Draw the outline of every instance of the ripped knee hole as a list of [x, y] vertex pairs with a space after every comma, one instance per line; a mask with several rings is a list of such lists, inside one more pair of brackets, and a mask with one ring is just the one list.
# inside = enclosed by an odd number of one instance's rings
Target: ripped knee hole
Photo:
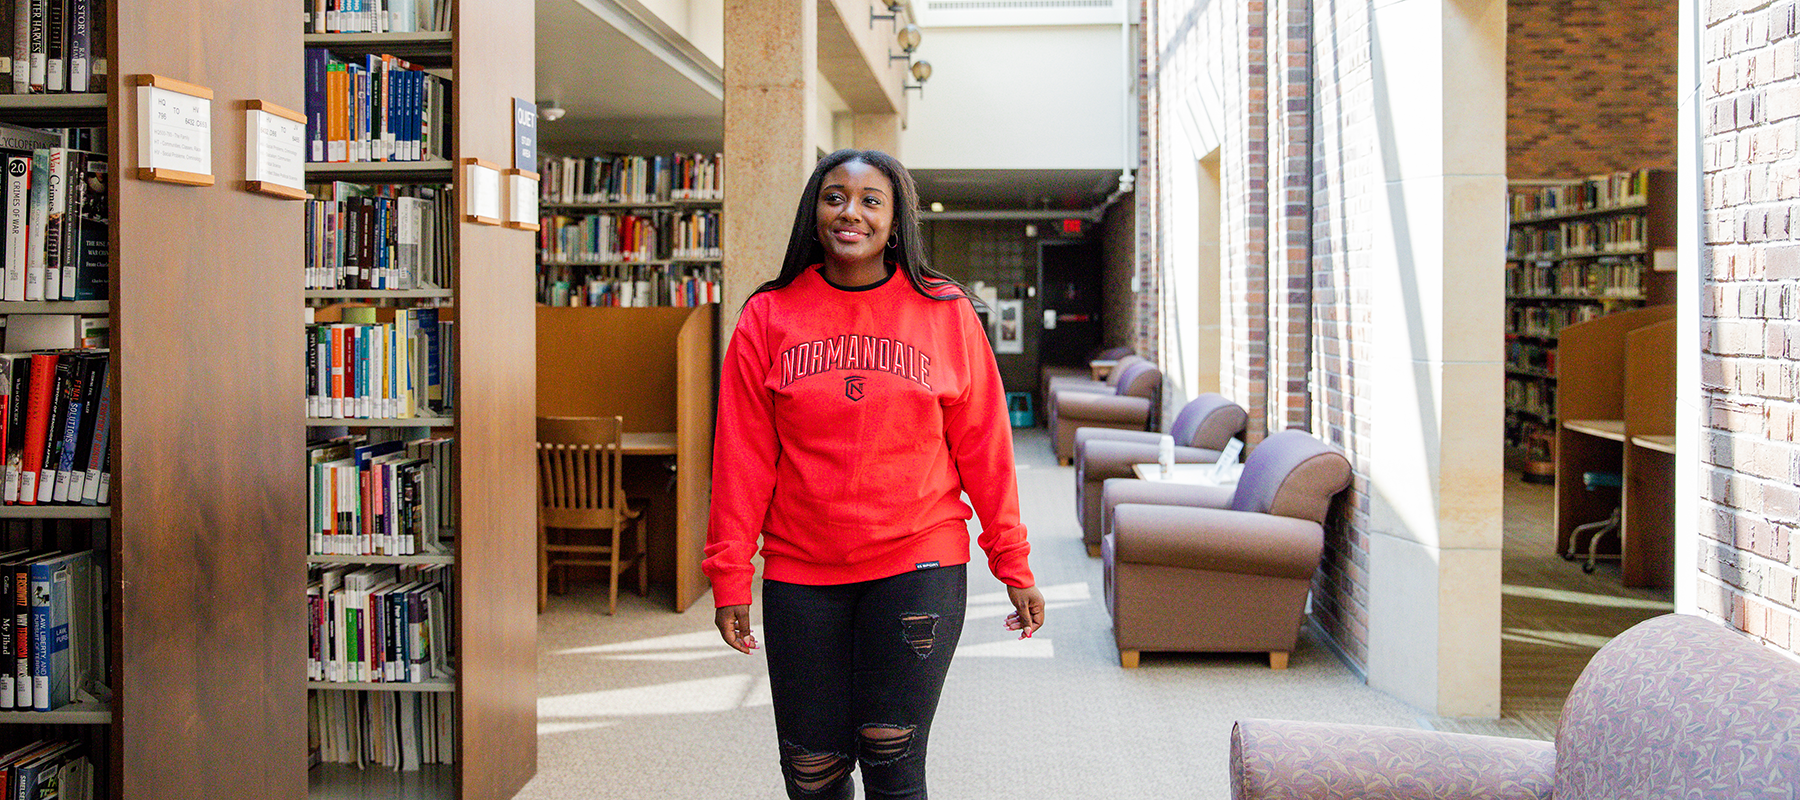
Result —
[[819, 792], [832, 786], [848, 776], [853, 762], [842, 754], [807, 752], [797, 746], [783, 745], [783, 760], [788, 781], [795, 787], [806, 793]]
[[858, 732], [862, 759], [865, 763], [877, 765], [895, 762], [909, 755], [915, 727], [883, 724], [869, 724], [861, 727]]

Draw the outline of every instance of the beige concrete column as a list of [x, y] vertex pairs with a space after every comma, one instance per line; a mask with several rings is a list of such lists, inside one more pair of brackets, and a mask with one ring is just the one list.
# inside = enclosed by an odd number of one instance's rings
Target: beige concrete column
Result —
[[726, 0], [724, 125], [725, 191], [722, 232], [724, 301], [721, 311], [721, 339], [728, 340], [742, 304], [757, 285], [779, 274], [797, 201], [816, 160], [813, 121], [818, 69], [817, 0]]
[[900, 148], [901, 116], [894, 113], [859, 113], [852, 116], [852, 139], [854, 148], [865, 150], [880, 150], [904, 161]]
[[1371, 19], [1374, 125], [1382, 152], [1383, 188], [1372, 210], [1380, 220], [1370, 266], [1374, 340], [1367, 369], [1375, 387], [1371, 414], [1369, 587], [1369, 684], [1442, 716], [1495, 717], [1500, 711], [1500, 635], [1503, 394], [1503, 272], [1505, 229], [1506, 0], [1397, 0], [1378, 6]]

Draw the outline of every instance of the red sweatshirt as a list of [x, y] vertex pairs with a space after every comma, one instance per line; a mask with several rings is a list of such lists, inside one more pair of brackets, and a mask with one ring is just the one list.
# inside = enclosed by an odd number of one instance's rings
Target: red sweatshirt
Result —
[[873, 287], [849, 290], [830, 285], [815, 266], [782, 289], [753, 296], [744, 308], [723, 361], [714, 456], [712, 500], [704, 571], [712, 581], [716, 606], [748, 604], [759, 533], [767, 579], [823, 586], [877, 579], [912, 570], [967, 563], [969, 506], [960, 499], [966, 491], [984, 525], [978, 540], [996, 577], [1015, 588], [1032, 586], [1025, 529], [1020, 523], [1011, 437], [999, 375], [984, 331], [967, 300], [941, 301], [920, 296], [902, 272]]

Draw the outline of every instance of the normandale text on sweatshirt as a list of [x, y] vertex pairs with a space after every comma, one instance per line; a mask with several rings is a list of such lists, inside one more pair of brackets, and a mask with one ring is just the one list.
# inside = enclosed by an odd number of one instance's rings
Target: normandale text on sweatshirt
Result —
[[931, 358], [916, 347], [897, 339], [851, 334], [845, 334], [829, 338], [803, 342], [782, 351], [779, 358], [783, 387], [810, 376], [836, 370], [854, 370], [888, 372], [915, 382], [928, 389]]

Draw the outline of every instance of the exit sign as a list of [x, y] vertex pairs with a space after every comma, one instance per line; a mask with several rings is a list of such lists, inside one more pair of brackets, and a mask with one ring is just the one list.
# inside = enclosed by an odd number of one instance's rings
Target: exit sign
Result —
[[1082, 232], [1082, 221], [1079, 219], [1064, 219], [1062, 222], [1062, 231], [1065, 234], [1078, 235]]

